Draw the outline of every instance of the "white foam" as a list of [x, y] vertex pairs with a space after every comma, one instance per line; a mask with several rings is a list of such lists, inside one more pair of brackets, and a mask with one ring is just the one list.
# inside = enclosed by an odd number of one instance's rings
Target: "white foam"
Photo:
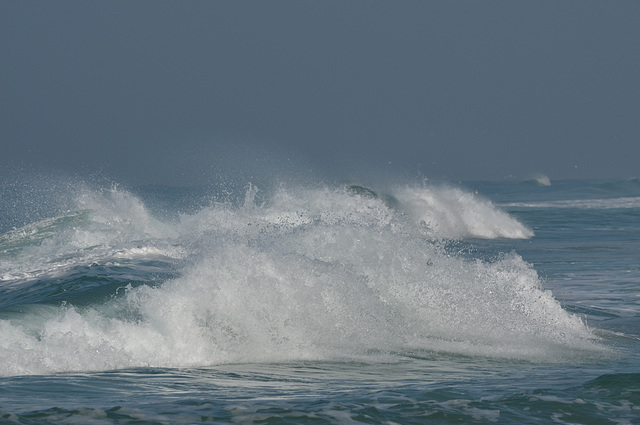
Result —
[[93, 191], [85, 189], [76, 197], [77, 209], [93, 211], [92, 220], [105, 225], [114, 230], [119, 234], [130, 234], [135, 236], [170, 237], [172, 228], [153, 217], [141, 201], [131, 193], [114, 186], [107, 190]]
[[4, 288], [26, 284], [34, 280], [62, 276], [74, 267], [107, 262], [114, 258], [185, 258], [185, 250], [172, 242], [177, 235], [173, 227], [154, 218], [138, 198], [125, 191], [113, 187], [107, 190], [92, 191], [82, 187], [75, 195], [76, 210], [70, 211], [58, 216], [42, 220], [0, 235], [0, 272]]
[[551, 181], [549, 177], [543, 174], [538, 174], [534, 176], [533, 176], [530, 181], [541, 187], [546, 187], [551, 186]]
[[533, 236], [533, 232], [525, 226], [498, 208], [490, 201], [482, 198], [472, 193], [455, 188], [424, 188], [408, 187], [394, 192], [394, 194], [415, 221], [423, 223], [438, 237], [451, 239], [470, 238], [502, 238], [525, 239]]
[[566, 208], [589, 209], [611, 209], [634, 208], [640, 208], [640, 197], [620, 197], [618, 198], [588, 199], [564, 200], [533, 202], [520, 202], [504, 203], [500, 205], [506, 207], [529, 208]]
[[[271, 362], [307, 359], [342, 359], [384, 353], [426, 350], [538, 361], [560, 361], [579, 358], [580, 354], [606, 351], [579, 318], [566, 312], [542, 285], [534, 269], [514, 253], [491, 262], [462, 258], [447, 250], [438, 238], [430, 238], [416, 221], [430, 211], [431, 225], [440, 228], [444, 235], [499, 237], [526, 235], [525, 228], [488, 202], [456, 189], [429, 190], [408, 188], [394, 193], [401, 205], [395, 206], [379, 198], [356, 196], [340, 188], [313, 190], [279, 190], [261, 206], [250, 195], [243, 206], [215, 205], [183, 217], [168, 232], [186, 249], [192, 264], [181, 276], [158, 287], [138, 286], [103, 304], [80, 310], [68, 305], [0, 323], [0, 357], [8, 360], [0, 364], [0, 375], [107, 369], [144, 366], [184, 367], [243, 362]], [[157, 238], [163, 233], [133, 204], [133, 214], [143, 224], [130, 224], [127, 217], [109, 223], [124, 223], [129, 247], [118, 249], [128, 255], [157, 255], [160, 251], [135, 248], [130, 236], [151, 233]], [[452, 221], [446, 215], [466, 208]]]

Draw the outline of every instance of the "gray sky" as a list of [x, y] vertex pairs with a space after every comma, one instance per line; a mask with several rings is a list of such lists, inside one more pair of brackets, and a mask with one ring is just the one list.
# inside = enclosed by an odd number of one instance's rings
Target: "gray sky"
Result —
[[640, 1], [628, 1], [228, 1], [154, 2], [80, 1], [37, 2], [8, 0], [0, 2], [0, 166], [6, 171], [11, 163], [30, 171], [44, 167], [79, 173], [97, 172], [135, 184], [157, 183], [192, 184], [231, 172], [250, 174], [272, 170], [344, 178], [398, 173], [449, 180], [524, 178], [540, 172], [552, 178], [640, 178]]

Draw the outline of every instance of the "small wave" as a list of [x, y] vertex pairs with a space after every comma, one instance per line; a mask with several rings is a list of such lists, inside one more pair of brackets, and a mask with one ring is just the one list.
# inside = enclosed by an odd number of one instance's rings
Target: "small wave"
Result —
[[504, 203], [499, 206], [503, 207], [530, 208], [566, 208], [589, 209], [612, 209], [635, 208], [640, 208], [640, 197], [619, 197], [621, 198], [588, 199], [566, 200], [562, 200], [535, 202], [520, 202]]
[[541, 174], [540, 175], [536, 175], [532, 177], [532, 178], [525, 181], [526, 183], [530, 183], [538, 186], [545, 187], [551, 186], [551, 181], [549, 177], [545, 175]]
[[620, 196], [629, 195], [634, 195], [640, 193], [640, 179], [636, 178], [631, 179], [611, 181], [605, 182], [601, 182], [596, 185], [598, 189], [612, 194], [616, 194]]

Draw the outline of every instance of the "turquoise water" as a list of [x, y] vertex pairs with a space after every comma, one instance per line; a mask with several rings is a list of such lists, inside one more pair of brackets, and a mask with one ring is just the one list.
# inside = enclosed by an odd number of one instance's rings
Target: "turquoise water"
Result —
[[469, 182], [455, 185], [419, 184], [374, 188], [340, 184], [245, 186], [230, 188], [124, 188], [51, 181], [4, 185], [0, 246], [0, 422], [5, 423], [394, 423], [633, 424], [640, 416], [640, 181], [550, 181], [540, 179], [527, 182]]

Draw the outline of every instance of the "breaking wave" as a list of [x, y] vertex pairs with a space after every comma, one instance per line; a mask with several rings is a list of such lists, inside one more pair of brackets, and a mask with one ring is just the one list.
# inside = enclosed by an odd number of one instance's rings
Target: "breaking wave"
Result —
[[459, 189], [444, 187], [402, 187], [384, 193], [354, 185], [316, 188], [279, 188], [262, 197], [254, 186], [248, 189], [242, 202], [214, 201], [194, 212], [176, 212], [174, 220], [157, 220], [139, 198], [119, 188], [98, 191], [80, 190], [75, 195], [75, 207], [62, 214], [0, 235], [0, 298], [6, 310], [0, 317], [1, 375], [27, 374], [146, 366], [167, 367], [203, 366], [223, 363], [368, 358], [432, 351], [538, 361], [557, 361], [604, 350], [580, 318], [563, 310], [550, 291], [544, 290], [535, 270], [516, 253], [504, 254], [488, 262], [451, 247], [450, 240], [474, 238], [529, 238], [533, 232], [485, 199]]

